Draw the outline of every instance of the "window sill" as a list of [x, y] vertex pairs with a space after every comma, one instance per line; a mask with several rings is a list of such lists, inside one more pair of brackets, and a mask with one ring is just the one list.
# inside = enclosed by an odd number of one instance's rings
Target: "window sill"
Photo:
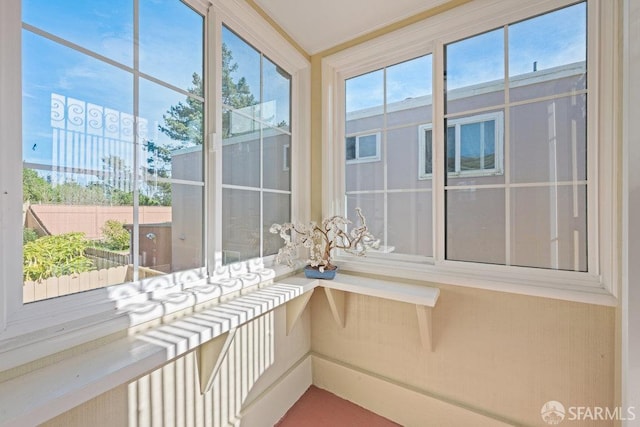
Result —
[[[129, 315], [133, 320], [143, 320], [138, 314], [143, 313], [145, 318], [161, 319], [158, 315], [161, 306], [177, 315], [175, 319], [162, 317], [162, 323], [139, 332], [119, 338], [78, 354], [70, 356], [48, 366], [15, 377], [0, 384], [0, 425], [37, 425], [107, 391], [130, 381], [165, 364], [169, 361], [199, 348], [215, 339], [234, 332], [236, 328], [284, 304], [317, 286], [317, 281], [293, 279], [280, 283], [273, 283], [273, 275], [268, 280], [243, 291], [241, 295], [227, 293], [223, 301], [187, 315], [177, 316], [178, 310], [184, 310], [187, 304], [181, 297], [177, 305], [170, 296], [154, 306], [154, 309], [130, 310]], [[197, 300], [199, 284], [183, 294], [191, 296], [191, 304]], [[248, 274], [237, 278], [252, 280], [253, 274]], [[22, 354], [28, 354], [29, 348], [21, 348]], [[206, 373], [200, 372], [201, 384]], [[55, 337], [48, 339], [54, 341]]]
[[[243, 295], [231, 297], [225, 301], [118, 339], [69, 357], [45, 367], [15, 377], [0, 384], [0, 425], [36, 425], [75, 407], [99, 395], [160, 367], [170, 361], [191, 351], [201, 351], [214, 341], [232, 339], [236, 328], [286, 304], [287, 333], [299, 317], [315, 288], [322, 287], [332, 303], [343, 308], [335, 313], [337, 321], [344, 323], [344, 292], [355, 293], [414, 304], [417, 309], [417, 322], [420, 327], [422, 344], [431, 349], [431, 310], [436, 304], [440, 289], [423, 286], [358, 277], [342, 273], [335, 281], [308, 279], [301, 276], [286, 277], [276, 282], [261, 283]], [[202, 392], [206, 392], [206, 386], [216, 371], [202, 369], [198, 372]], [[224, 357], [224, 350], [216, 354], [218, 358]]]
[[28, 304], [25, 316], [10, 324], [0, 341], [0, 373], [70, 349], [75, 346], [87, 344], [100, 339], [109, 340], [109, 336], [120, 336], [144, 329], [190, 312], [223, 302], [264, 285], [272, 283], [276, 276], [284, 276], [293, 272], [290, 268], [278, 266], [274, 269], [266, 268], [258, 259], [243, 263], [231, 264], [220, 269], [204, 280], [199, 272], [188, 272], [175, 276], [160, 276], [161, 280], [148, 280], [143, 283], [130, 283], [103, 288], [50, 301], [55, 307], [55, 313], [46, 323], [51, 326], [34, 329], [34, 325], [43, 325], [43, 320], [39, 312], [38, 303]]
[[379, 258], [373, 260], [364, 258], [354, 259], [341, 257], [335, 261], [342, 271], [378, 276], [382, 278], [389, 277], [439, 284], [461, 286], [522, 295], [555, 299], [607, 306], [617, 306], [618, 300], [603, 284], [600, 277], [588, 273], [561, 271], [550, 271], [541, 269], [522, 267], [509, 267], [472, 263], [446, 261], [440, 264], [391, 261]]

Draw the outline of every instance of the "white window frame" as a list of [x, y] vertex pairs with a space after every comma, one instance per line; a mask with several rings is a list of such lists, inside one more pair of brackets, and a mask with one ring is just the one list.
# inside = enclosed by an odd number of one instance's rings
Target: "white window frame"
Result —
[[[380, 154], [381, 136], [381, 132], [369, 132], [366, 133], [346, 135], [347, 138], [355, 138], [355, 158], [346, 160], [346, 164], [353, 164], [380, 161], [381, 157]], [[374, 155], [370, 156], [360, 156], [360, 139], [368, 136], [375, 136], [376, 140], [376, 150]], [[346, 146], [345, 148], [345, 157], [346, 155]], [[346, 139], [345, 140], [346, 145]]]
[[[447, 177], [470, 177], [485, 176], [502, 175], [504, 170], [503, 150], [504, 142], [504, 128], [503, 119], [504, 115], [502, 111], [480, 114], [453, 119], [448, 119], [448, 127], [455, 127], [456, 158], [455, 162], [456, 166], [456, 171], [447, 173]], [[460, 146], [461, 142], [460, 133], [460, 128], [462, 125], [475, 123], [483, 123], [489, 121], [495, 121], [495, 167], [491, 169], [481, 169], [460, 171]], [[432, 173], [424, 173], [426, 158], [426, 145], [425, 130], [432, 130], [432, 123], [419, 125], [419, 154], [418, 158], [419, 164], [419, 179], [423, 180], [432, 178]]]
[[[310, 95], [310, 63], [308, 58], [297, 50], [250, 6], [244, 2], [220, 0], [185, 0], [187, 4], [205, 17], [205, 89], [206, 93], [205, 144], [206, 183], [205, 208], [208, 225], [204, 237], [207, 242], [206, 269], [170, 274], [151, 280], [129, 283], [27, 304], [22, 304], [22, 254], [18, 249], [22, 244], [22, 208], [21, 180], [22, 174], [21, 127], [15, 124], [21, 122], [21, 43], [22, 21], [20, 0], [3, 0], [0, 4], [0, 37], [4, 42], [0, 44], [0, 93], [0, 140], [17, 142], [0, 146], [0, 194], [0, 372], [14, 368], [91, 341], [99, 340], [111, 334], [126, 334], [128, 329], [162, 318], [162, 307], [170, 298], [170, 289], [178, 290], [203, 282], [199, 277], [208, 276], [204, 281], [213, 280], [222, 266], [220, 210], [215, 209], [221, 202], [222, 107], [215, 94], [221, 94], [221, 60], [221, 30], [223, 22], [267, 55], [292, 76], [292, 164], [309, 164]], [[306, 221], [310, 216], [309, 210], [310, 178], [308, 168], [293, 166], [292, 171], [292, 216], [294, 220]], [[126, 306], [132, 303], [146, 304], [145, 313], [137, 313]], [[276, 274], [289, 274], [292, 269], [275, 265]]]
[[[427, 148], [426, 135], [425, 135], [427, 130], [431, 131], [432, 139], [432, 151], [433, 149], [433, 123], [426, 123], [418, 126], [418, 142], [419, 146], [418, 151], [418, 180], [428, 180], [432, 179], [432, 173], [426, 173], [425, 171], [427, 163], [426, 160], [426, 152]], [[432, 152], [431, 164], [433, 172], [433, 150]]]
[[[341, 256], [338, 261], [342, 268], [357, 272], [395, 276], [405, 278], [606, 305], [617, 305], [618, 255], [618, 193], [616, 189], [618, 170], [618, 147], [610, 141], [617, 141], [618, 106], [617, 39], [617, 3], [604, 0], [587, 0], [588, 8], [588, 110], [590, 115], [587, 126], [589, 161], [587, 169], [587, 206], [591, 207], [588, 213], [588, 273], [445, 260], [445, 175], [443, 162], [435, 162], [433, 171], [434, 205], [433, 215], [434, 257], [428, 260], [410, 263], [389, 258], [371, 260]], [[523, 3], [517, 0], [477, 0], [322, 59], [323, 94], [323, 187], [328, 192], [323, 200], [323, 215], [344, 212], [345, 173], [344, 168], [344, 80], [430, 53], [434, 54], [433, 67], [433, 112], [434, 158], [444, 158], [443, 130], [445, 113], [443, 66], [444, 45], [456, 41], [574, 4], [573, 0], [539, 0]]]

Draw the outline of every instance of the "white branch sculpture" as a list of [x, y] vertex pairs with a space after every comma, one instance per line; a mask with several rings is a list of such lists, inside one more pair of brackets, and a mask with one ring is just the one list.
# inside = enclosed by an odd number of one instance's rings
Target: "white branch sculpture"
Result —
[[368, 249], [375, 249], [379, 247], [379, 241], [368, 230], [365, 218], [360, 208], [355, 208], [359, 219], [360, 225], [347, 231], [351, 221], [342, 216], [336, 215], [323, 220], [321, 225], [311, 221], [308, 225], [291, 223], [273, 224], [270, 229], [270, 233], [279, 234], [286, 244], [279, 251], [276, 258], [276, 262], [285, 262], [292, 267], [292, 259], [296, 257], [298, 248], [303, 247], [309, 250], [309, 258], [307, 262], [310, 266], [316, 268], [322, 273], [325, 269], [332, 270], [336, 268], [331, 262], [331, 253], [333, 249], [342, 249], [349, 253], [359, 256], [364, 255]]

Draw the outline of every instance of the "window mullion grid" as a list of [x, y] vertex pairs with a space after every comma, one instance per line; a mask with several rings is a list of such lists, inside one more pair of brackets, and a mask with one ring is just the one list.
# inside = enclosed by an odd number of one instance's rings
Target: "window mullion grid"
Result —
[[433, 88], [432, 107], [432, 180], [432, 221], [433, 251], [435, 262], [443, 262], [446, 254], [446, 197], [445, 193], [446, 161], [446, 149], [444, 103], [444, 46], [441, 41], [434, 44], [434, 59], [432, 63]]
[[139, 144], [138, 126], [139, 114], [139, 106], [140, 102], [139, 95], [139, 32], [140, 28], [139, 23], [139, 0], [134, 0], [133, 4], [134, 10], [133, 22], [134, 26], [133, 67], [133, 112], [134, 120], [133, 143], [133, 188], [132, 237], [132, 251], [133, 276], [132, 278], [135, 283], [139, 278], [139, 211], [139, 179], [141, 148]]
[[260, 95], [259, 110], [260, 136], [259, 153], [260, 159], [259, 163], [260, 167], [259, 182], [259, 213], [260, 211], [258, 228], [259, 240], [259, 252], [261, 259], [264, 255], [264, 238], [263, 234], [264, 214], [264, 148], [264, 134], [266, 123], [263, 123], [264, 92], [264, 56], [262, 52], [260, 54]]
[[384, 226], [383, 237], [384, 245], [388, 247], [388, 226], [389, 222], [388, 211], [388, 163], [387, 140], [387, 134], [388, 136], [387, 127], [388, 120], [387, 113], [387, 70], [386, 66], [383, 70], [383, 108], [382, 139], [382, 147], [383, 163], [382, 161], [383, 169], [383, 210]]
[[510, 171], [510, 92], [509, 77], [510, 73], [509, 68], [509, 42], [508, 25], [504, 25], [504, 106], [504, 131], [503, 140], [504, 160], [505, 202], [505, 265], [511, 265], [511, 217], [510, 213], [511, 209]]

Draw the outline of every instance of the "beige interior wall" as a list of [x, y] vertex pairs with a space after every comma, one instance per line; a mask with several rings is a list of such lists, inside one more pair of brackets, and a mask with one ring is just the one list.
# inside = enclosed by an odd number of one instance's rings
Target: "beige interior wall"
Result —
[[[334, 321], [325, 298], [316, 293], [312, 300], [312, 353], [322, 359], [352, 370], [355, 378], [375, 377], [384, 381], [364, 393], [391, 397], [394, 386], [402, 388], [514, 424], [543, 425], [540, 416], [541, 405], [550, 400], [557, 400], [568, 406], [614, 406], [614, 308], [445, 285], [433, 313], [433, 331], [434, 349], [432, 353], [421, 347], [415, 307], [409, 304], [350, 294], [347, 301], [345, 329], [341, 329]], [[387, 416], [404, 416], [412, 409], [397, 407], [403, 403], [386, 398], [358, 401], [358, 394], [363, 392], [360, 381], [332, 382], [323, 375], [332, 375], [332, 369], [324, 370], [314, 363], [314, 383], [364, 406], [371, 404], [370, 409]], [[396, 419], [406, 425], [433, 425], [432, 418], [441, 415], [418, 410], [413, 419]], [[456, 418], [448, 421], [456, 425]]]
[[283, 306], [239, 328], [232, 344], [213, 382], [212, 388], [204, 395], [200, 393], [196, 354], [191, 352], [136, 380], [105, 393], [45, 423], [46, 427], [103, 427], [126, 426], [130, 427], [147, 426], [212, 426], [245, 425], [241, 418], [254, 406], [258, 407], [265, 395], [293, 372], [297, 379], [294, 383], [287, 384], [287, 393], [277, 393], [276, 400], [262, 405], [267, 408], [258, 408], [260, 415], [250, 414], [252, 418], [262, 418], [267, 426], [277, 421], [311, 384], [310, 364], [306, 373], [298, 368], [307, 359], [310, 348], [310, 316], [308, 310], [303, 314], [290, 334], [286, 336], [286, 311]]

